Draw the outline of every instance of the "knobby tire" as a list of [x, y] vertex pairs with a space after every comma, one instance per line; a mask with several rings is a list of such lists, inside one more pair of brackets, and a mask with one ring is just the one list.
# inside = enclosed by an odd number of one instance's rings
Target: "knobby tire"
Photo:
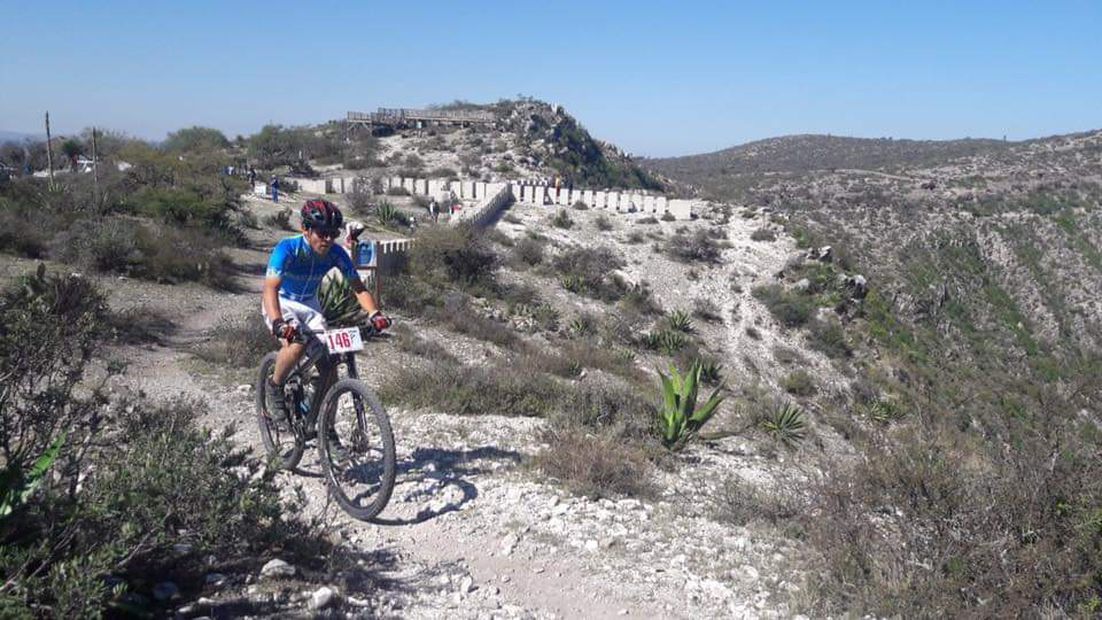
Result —
[[[345, 378], [336, 382], [326, 394], [323, 404], [323, 412], [319, 420], [318, 443], [330, 493], [343, 510], [356, 519], [367, 521], [378, 515], [388, 503], [394, 488], [396, 473], [396, 457], [394, 437], [389, 419], [379, 400], [364, 383], [356, 379]], [[374, 468], [378, 471], [378, 488], [371, 496], [370, 502], [365, 505], [359, 503], [357, 494], [348, 492], [353, 482], [345, 479], [355, 477], [351, 470]], [[363, 464], [345, 471], [332, 459], [330, 439], [335, 431], [343, 449], [355, 453], [358, 460], [362, 460]], [[359, 438], [349, 437], [345, 426], [350, 421], [342, 417], [340, 425], [336, 422], [338, 413], [348, 417], [351, 412], [356, 415], [356, 427], [364, 436]], [[343, 395], [351, 395], [353, 404], [359, 399], [361, 412], [337, 411]], [[359, 450], [369, 444], [371, 449], [364, 451]], [[339, 436], [343, 430], [346, 436]]]

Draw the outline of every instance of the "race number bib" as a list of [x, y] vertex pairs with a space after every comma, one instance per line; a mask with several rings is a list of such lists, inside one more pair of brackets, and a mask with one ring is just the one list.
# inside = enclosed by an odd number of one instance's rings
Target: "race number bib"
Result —
[[364, 346], [361, 336], [359, 328], [344, 328], [324, 331], [323, 340], [331, 354], [336, 354], [352, 352], [363, 350]]

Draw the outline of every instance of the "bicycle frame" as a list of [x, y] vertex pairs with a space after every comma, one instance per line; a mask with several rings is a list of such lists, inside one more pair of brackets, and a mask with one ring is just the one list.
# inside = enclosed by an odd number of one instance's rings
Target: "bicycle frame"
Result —
[[[292, 405], [297, 409], [306, 378], [312, 370], [317, 370], [320, 380], [314, 390], [305, 418], [301, 418], [302, 425], [292, 422], [296, 427], [293, 432], [305, 434], [308, 429], [316, 428], [317, 419], [320, 414], [323, 400], [330, 387], [336, 382], [338, 366], [344, 364], [347, 378], [359, 379], [354, 352], [331, 354], [316, 333], [304, 328], [302, 334], [302, 341], [306, 346], [306, 352], [304, 356], [293, 369], [287, 381], [295, 378], [299, 383], [297, 389], [298, 393]], [[365, 424], [363, 404], [357, 399], [354, 403], [361, 429]], [[290, 417], [297, 420], [296, 415]]]

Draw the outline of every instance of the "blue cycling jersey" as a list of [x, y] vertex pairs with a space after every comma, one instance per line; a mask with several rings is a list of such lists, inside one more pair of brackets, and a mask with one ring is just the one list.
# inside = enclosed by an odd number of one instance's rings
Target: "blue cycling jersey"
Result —
[[281, 240], [272, 252], [267, 269], [266, 277], [278, 277], [282, 279], [279, 292], [281, 297], [301, 302], [308, 302], [316, 299], [319, 286], [323, 277], [334, 267], [338, 268], [347, 280], [358, 279], [358, 274], [353, 263], [346, 250], [338, 245], [333, 245], [325, 256], [318, 255], [311, 247], [303, 234]]

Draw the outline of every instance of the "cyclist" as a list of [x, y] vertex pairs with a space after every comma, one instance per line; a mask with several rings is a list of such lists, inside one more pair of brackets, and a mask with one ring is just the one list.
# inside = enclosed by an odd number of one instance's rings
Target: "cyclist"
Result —
[[388, 328], [392, 322], [380, 312], [374, 299], [364, 286], [347, 251], [333, 242], [342, 232], [343, 217], [339, 209], [327, 200], [306, 200], [301, 210], [302, 234], [283, 239], [276, 246], [269, 260], [263, 289], [262, 306], [265, 319], [272, 333], [281, 343], [273, 374], [266, 387], [270, 413], [275, 422], [285, 421], [288, 413], [284, 397], [283, 383], [290, 372], [305, 353], [306, 345], [298, 340], [300, 325], [316, 332], [324, 331], [327, 327], [317, 294], [321, 280], [335, 266], [350, 283], [354, 294], [361, 308], [368, 313], [371, 326], [378, 331]]

